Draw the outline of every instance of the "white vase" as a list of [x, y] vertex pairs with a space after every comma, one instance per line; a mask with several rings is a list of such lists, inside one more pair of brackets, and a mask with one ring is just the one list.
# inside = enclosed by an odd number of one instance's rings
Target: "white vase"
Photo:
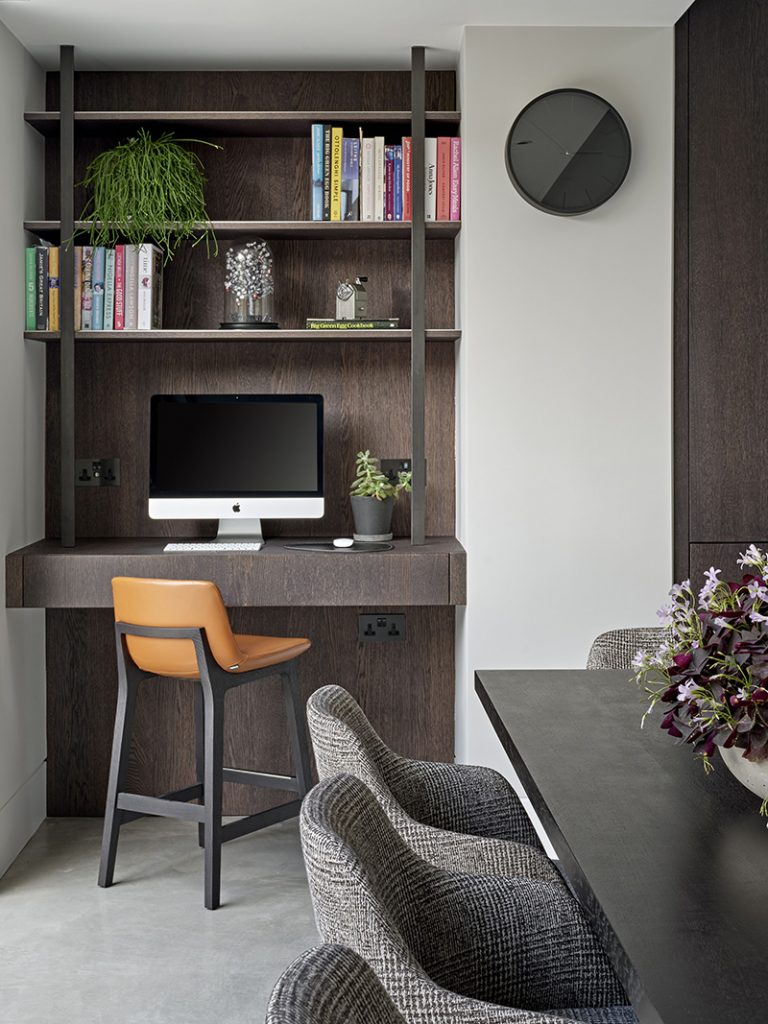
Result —
[[726, 766], [741, 784], [763, 800], [768, 799], [768, 759], [756, 763], [743, 758], [744, 750], [736, 747], [727, 748], [719, 747], [721, 756]]

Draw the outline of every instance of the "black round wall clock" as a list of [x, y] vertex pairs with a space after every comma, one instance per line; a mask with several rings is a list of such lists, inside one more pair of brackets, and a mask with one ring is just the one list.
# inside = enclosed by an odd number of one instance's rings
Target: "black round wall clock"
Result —
[[626, 178], [631, 158], [631, 145], [628, 130], [621, 116], [607, 101], [589, 91], [567, 88], [550, 91], [531, 101], [517, 116], [508, 135], [505, 152], [507, 169], [512, 183], [523, 198], [539, 210], [561, 216], [579, 215], [594, 210], [614, 195]]

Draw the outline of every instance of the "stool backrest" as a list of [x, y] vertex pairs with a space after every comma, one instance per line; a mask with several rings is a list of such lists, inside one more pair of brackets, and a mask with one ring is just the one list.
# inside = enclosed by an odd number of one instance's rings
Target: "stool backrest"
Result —
[[[129, 625], [174, 628], [204, 628], [213, 657], [221, 667], [227, 669], [238, 663], [242, 656], [231, 629], [226, 608], [218, 588], [213, 582], [117, 577], [112, 580], [115, 620]], [[131, 659], [143, 670], [157, 675], [176, 676], [197, 676], [198, 668], [193, 642], [188, 640], [149, 638], [127, 635], [126, 642]]]

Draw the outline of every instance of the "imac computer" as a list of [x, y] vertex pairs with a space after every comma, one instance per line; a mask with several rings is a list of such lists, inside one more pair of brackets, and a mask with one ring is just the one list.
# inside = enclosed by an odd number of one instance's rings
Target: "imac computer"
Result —
[[153, 519], [219, 519], [217, 539], [205, 542], [181, 542], [167, 545], [165, 550], [258, 550], [263, 544], [260, 518], [321, 518], [324, 513], [323, 451], [323, 397], [318, 395], [155, 395], [151, 397], [149, 515]]

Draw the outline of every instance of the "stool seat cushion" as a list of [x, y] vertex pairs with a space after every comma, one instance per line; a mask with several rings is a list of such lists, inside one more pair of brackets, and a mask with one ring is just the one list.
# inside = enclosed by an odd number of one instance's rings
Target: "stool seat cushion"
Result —
[[[311, 645], [309, 639], [233, 634], [239, 656], [238, 661], [230, 665], [220, 667], [235, 674], [280, 664], [289, 661], [307, 651]], [[180, 645], [178, 650], [174, 652], [174, 671], [160, 672], [155, 671], [156, 666], [151, 670], [157, 675], [179, 678], [199, 678], [199, 674], [194, 649], [189, 641], [160, 641], [164, 643], [176, 643]]]

